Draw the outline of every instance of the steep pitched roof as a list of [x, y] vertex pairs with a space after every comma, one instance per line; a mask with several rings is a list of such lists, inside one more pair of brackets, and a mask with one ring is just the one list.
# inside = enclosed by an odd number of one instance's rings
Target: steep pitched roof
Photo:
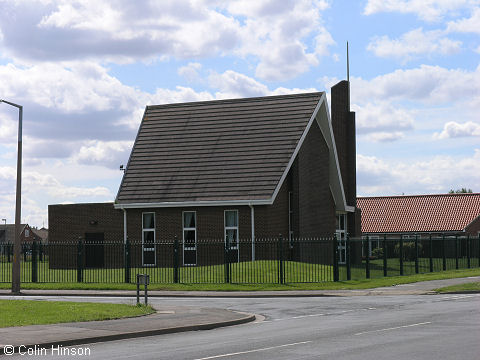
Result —
[[307, 127], [318, 108], [323, 92], [239, 99], [147, 106], [116, 200], [117, 204], [235, 201], [259, 201], [271, 199]]
[[[0, 224], [0, 242], [2, 242], [13, 243], [15, 239], [15, 224], [8, 224], [6, 225]], [[20, 224], [20, 234], [24, 229], [27, 225], [28, 224]]]
[[46, 241], [48, 238], [48, 229], [47, 229], [43, 227], [39, 229], [32, 228], [32, 230], [35, 234], [37, 237], [41, 239], [41, 241]]
[[451, 194], [383, 197], [363, 197], [357, 198], [357, 206], [362, 210], [362, 232], [367, 233], [434, 232], [462, 231], [474, 220], [480, 216], [480, 193], [474, 194]]

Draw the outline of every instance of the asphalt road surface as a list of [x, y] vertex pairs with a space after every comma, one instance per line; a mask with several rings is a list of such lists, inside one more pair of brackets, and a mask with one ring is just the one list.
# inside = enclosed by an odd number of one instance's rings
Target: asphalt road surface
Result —
[[[262, 315], [256, 322], [237, 326], [205, 331], [188, 332], [101, 343], [80, 345], [90, 350], [90, 359], [166, 359], [199, 360], [222, 359], [228, 360], [247, 359], [365, 359], [373, 360], [393, 359], [465, 359], [472, 360], [480, 358], [480, 294], [457, 295], [319, 297], [311, 298], [203, 298], [199, 299], [185, 298], [151, 298], [150, 302], [161, 310], [161, 305], [179, 305], [224, 308]], [[118, 298], [70, 298], [48, 297], [53, 300], [96, 301], [133, 303], [134, 299]], [[48, 354], [35, 356], [17, 355], [7, 358], [50, 358], [67, 359], [73, 357]]]

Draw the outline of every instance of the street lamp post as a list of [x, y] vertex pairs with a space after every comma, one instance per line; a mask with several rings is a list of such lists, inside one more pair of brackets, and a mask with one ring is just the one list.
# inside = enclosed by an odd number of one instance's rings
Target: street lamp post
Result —
[[2, 102], [15, 107], [19, 109], [18, 143], [17, 152], [17, 167], [16, 190], [15, 226], [15, 232], [14, 253], [12, 269], [12, 293], [16, 294], [20, 293], [20, 265], [21, 247], [20, 240], [21, 202], [21, 187], [22, 153], [22, 129], [23, 107], [20, 105], [4, 100], [0, 99], [0, 104]]

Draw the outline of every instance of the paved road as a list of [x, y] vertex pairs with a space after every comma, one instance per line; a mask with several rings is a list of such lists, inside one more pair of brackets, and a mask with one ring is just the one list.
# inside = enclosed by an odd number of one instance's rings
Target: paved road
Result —
[[[199, 360], [222, 359], [366, 359], [477, 359], [480, 352], [480, 294], [461, 295], [385, 296], [353, 297], [284, 298], [216, 298], [204, 299], [174, 298], [152, 298], [151, 302], [158, 308], [171, 305], [178, 305], [225, 308], [263, 315], [263, 320], [248, 324], [214, 330], [191, 332], [85, 345], [80, 345], [82, 349], [88, 348], [92, 359], [183, 359]], [[94, 298], [82, 298], [82, 300], [132, 303], [132, 298]], [[55, 353], [55, 358], [72, 358], [68, 356], [59, 356]], [[49, 356], [38, 355], [37, 358], [49, 358]], [[8, 358], [26, 358], [19, 355]], [[66, 300], [81, 300], [68, 298]]]

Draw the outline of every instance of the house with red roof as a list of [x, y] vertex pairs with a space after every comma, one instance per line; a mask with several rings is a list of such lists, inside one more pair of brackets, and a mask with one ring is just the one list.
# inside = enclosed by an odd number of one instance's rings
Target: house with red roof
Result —
[[357, 197], [357, 207], [361, 209], [361, 229], [363, 235], [373, 235], [386, 234], [398, 236], [403, 235], [410, 235], [427, 236], [432, 235], [463, 236], [467, 235], [478, 236], [480, 232], [480, 193], [463, 193], [459, 194], [448, 194], [401, 196], [371, 197]]
[[[416, 238], [420, 239], [435, 238], [463, 238], [460, 250], [466, 253], [466, 237], [480, 237], [480, 193], [448, 194], [374, 197], [357, 197], [357, 207], [361, 209], [361, 229], [363, 238], [368, 237], [368, 254], [372, 255], [372, 250], [382, 247], [381, 239], [412, 239]], [[455, 253], [450, 242], [447, 252], [451, 255]], [[362, 253], [366, 252], [362, 247]]]

